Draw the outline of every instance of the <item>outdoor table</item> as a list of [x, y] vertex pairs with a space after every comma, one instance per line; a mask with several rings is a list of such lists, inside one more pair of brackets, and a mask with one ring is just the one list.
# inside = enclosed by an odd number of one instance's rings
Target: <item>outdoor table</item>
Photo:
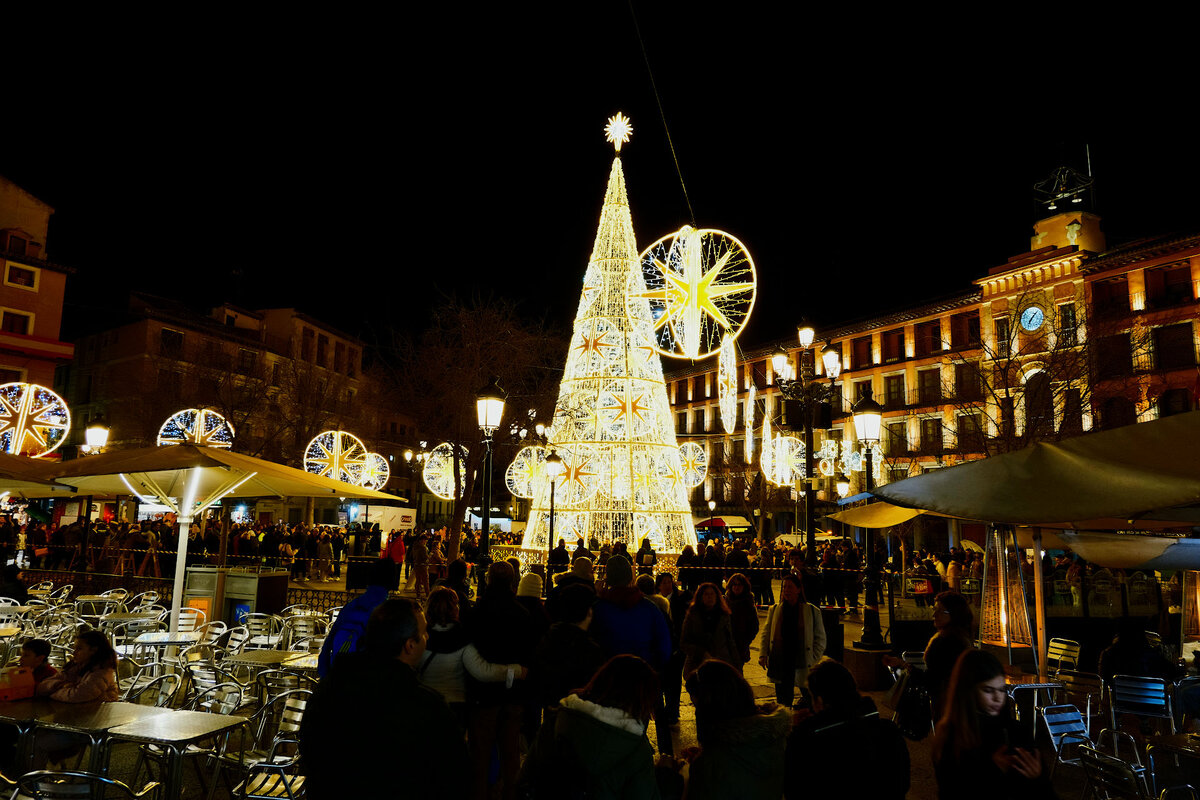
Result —
[[248, 722], [246, 717], [191, 711], [177, 710], [147, 718], [114, 728], [109, 733], [112, 738], [157, 745], [167, 754], [168, 768], [163, 776], [164, 790], [161, 796], [168, 798], [179, 798], [182, 794], [183, 754], [189, 744], [229, 731]]
[[1044, 678], [1036, 674], [1005, 675], [1005, 680], [1007, 693], [1018, 710], [1018, 719], [1020, 715], [1017, 693], [1023, 691], [1033, 692], [1031, 720], [1031, 732], [1036, 739], [1036, 727], [1038, 700], [1038, 692], [1042, 690], [1057, 690], [1063, 687], [1062, 681], [1050, 678]]
[[30, 699], [0, 703], [0, 720], [14, 725], [18, 730], [19, 737], [16, 763], [23, 768], [27, 765], [34, 731], [41, 728], [82, 734], [88, 737], [92, 748], [89, 768], [95, 771], [104, 767], [107, 755], [105, 738], [109, 729], [148, 717], [170, 712], [166, 709], [123, 702], [66, 703], [52, 700]]
[[112, 624], [114, 625], [126, 622], [153, 618], [157, 618], [161, 612], [155, 611], [129, 611], [125, 612], [114, 612], [102, 615], [100, 618], [101, 624]]
[[16, 606], [0, 606], [0, 617], [23, 616], [29, 613], [34, 607], [27, 605], [18, 605]]
[[276, 667], [298, 654], [292, 651], [270, 650], [251, 650], [225, 657], [221, 662], [222, 666], [229, 665], [244, 666], [254, 668]]
[[18, 626], [0, 626], [0, 639], [10, 638], [21, 633], [23, 629]]
[[282, 662], [281, 667], [285, 669], [307, 671], [316, 671], [318, 667], [319, 654], [315, 653], [300, 653]]
[[134, 643], [140, 645], [154, 647], [184, 646], [196, 643], [201, 639], [201, 633], [196, 631], [180, 632], [157, 631], [143, 633], [135, 638]]
[[1200, 782], [1200, 736], [1191, 732], [1151, 737], [1148, 743], [1147, 754], [1148, 768], [1154, 782], [1153, 788], [1158, 791], [1166, 787], [1161, 779], [1160, 766], [1157, 761], [1165, 757], [1174, 758], [1176, 765], [1182, 773], [1181, 777], [1189, 782], [1196, 781]]

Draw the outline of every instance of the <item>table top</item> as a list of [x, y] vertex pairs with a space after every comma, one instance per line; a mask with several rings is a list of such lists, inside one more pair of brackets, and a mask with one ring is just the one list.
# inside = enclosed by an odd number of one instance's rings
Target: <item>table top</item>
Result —
[[153, 611], [129, 611], [127, 612], [114, 612], [102, 615], [99, 620], [103, 623], [114, 623], [157, 618], [161, 612]]
[[50, 701], [50, 709], [36, 717], [39, 726], [76, 731], [103, 731], [173, 712], [169, 709], [124, 702], [78, 703], [66, 703]]
[[225, 657], [222, 661], [222, 665], [229, 664], [254, 666], [265, 665], [278, 665], [298, 654], [290, 651], [268, 650], [248, 650], [237, 654]]
[[0, 626], [0, 638], [7, 638], [18, 635], [22, 632], [22, 628], [14, 626]]
[[92, 595], [80, 595], [74, 598], [74, 602], [79, 603], [119, 602], [119, 598], [114, 596]]
[[1011, 690], [1020, 689], [1050, 689], [1061, 688], [1063, 685], [1062, 681], [1051, 678], [1043, 678], [1035, 674], [1023, 674], [1021, 675], [1005, 675], [1005, 681], [1007, 688]]
[[282, 662], [281, 666], [287, 669], [314, 671], [318, 670], [318, 661], [319, 655], [316, 653], [300, 653]]
[[28, 614], [34, 607], [27, 605], [18, 605], [16, 606], [0, 606], [0, 616], [21, 615]]
[[1172, 752], [1179, 753], [1195, 757], [1200, 757], [1200, 735], [1191, 733], [1182, 733], [1149, 737], [1148, 745], [1152, 748], [1163, 748]]
[[182, 745], [234, 728], [248, 721], [246, 717], [183, 710], [177, 710], [162, 714], [149, 716], [134, 722], [110, 729], [110, 735], [127, 740]]
[[141, 645], [164, 646], [191, 644], [198, 642], [202, 635], [197, 631], [185, 632], [169, 632], [161, 631], [143, 633], [136, 637], [133, 643]]

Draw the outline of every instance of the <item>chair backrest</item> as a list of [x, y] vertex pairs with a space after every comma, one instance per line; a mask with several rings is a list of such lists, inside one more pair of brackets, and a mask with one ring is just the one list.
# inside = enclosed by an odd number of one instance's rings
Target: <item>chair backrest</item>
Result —
[[1110, 685], [1110, 701], [1113, 714], [1130, 713], [1145, 717], [1156, 717], [1173, 719], [1173, 707], [1166, 681], [1162, 679], [1123, 675], [1115, 675]]
[[327, 611], [328, 621], [330, 628], [336, 622], [338, 615], [342, 610], [342, 606], [336, 606], [338, 607], [331, 608]]
[[197, 694], [185, 707], [189, 710], [202, 711], [227, 715], [233, 713], [242, 706], [243, 690], [237, 683], [225, 682], [207, 688]]
[[20, 604], [16, 599], [7, 597], [0, 597], [0, 608], [4, 607], [15, 606], [19, 606]]
[[215, 645], [222, 635], [224, 635], [228, 628], [225, 622], [218, 620], [205, 623], [196, 629], [201, 635], [200, 644], [211, 645]]
[[283, 626], [285, 643], [289, 646], [293, 642], [300, 639], [315, 637], [324, 634], [325, 624], [323, 618], [315, 616], [292, 616], [285, 618]]
[[1040, 709], [1047, 733], [1053, 746], [1056, 751], [1061, 750], [1064, 740], [1081, 742], [1087, 744], [1091, 743], [1087, 727], [1082, 715], [1077, 707], [1073, 705], [1056, 705], [1044, 707]]
[[54, 582], [49, 580], [40, 582], [29, 587], [29, 591], [39, 592], [53, 590], [54, 588]]
[[66, 599], [74, 589], [73, 584], [64, 584], [64, 585], [53, 591], [48, 596], [48, 597], [61, 602], [66, 600]]
[[1089, 780], [1094, 788], [1102, 789], [1108, 798], [1126, 798], [1130, 800], [1149, 800], [1149, 795], [1142, 779], [1131, 765], [1122, 760], [1102, 753], [1092, 747], [1082, 746], [1079, 750], [1082, 765]]
[[285, 617], [291, 616], [303, 612], [311, 612], [311, 605], [304, 603], [298, 603], [287, 607], [282, 610], [281, 615]]
[[178, 631], [183, 632], [190, 632], [205, 624], [206, 620], [206, 616], [204, 612], [199, 609], [188, 607], [182, 607], [179, 612], [178, 625]]
[[136, 702], [143, 705], [150, 705], [161, 708], [166, 708], [170, 706], [182, 683], [181, 677], [176, 674], [164, 674], [147, 682], [140, 687], [136, 686], [129, 692], [125, 699], [128, 702]]
[[123, 796], [133, 798], [157, 795], [158, 783], [153, 781], [136, 793], [127, 784], [101, 775], [87, 772], [42, 770], [24, 774], [17, 782], [17, 788], [13, 796], [33, 800], [81, 800], [114, 796], [110, 791], [115, 790]]
[[161, 595], [155, 591], [145, 591], [128, 600], [127, 606], [131, 608], [140, 608], [158, 603]]
[[129, 590], [122, 588], [114, 588], [101, 593], [100, 596], [117, 598], [123, 601], [129, 598]]
[[1098, 698], [1103, 695], [1104, 685], [1103, 680], [1098, 674], [1073, 670], [1060, 669], [1055, 675], [1056, 679], [1063, 683], [1064, 691], [1070, 696], [1092, 695]]
[[249, 632], [246, 626], [240, 625], [229, 629], [225, 649], [226, 654], [233, 655], [242, 652], [249, 637]]
[[294, 689], [274, 696], [256, 713], [257, 721], [255, 728], [255, 737], [257, 745], [265, 749], [275, 738], [295, 738], [299, 731], [304, 711], [312, 692], [305, 689]]
[[1047, 652], [1047, 665], [1059, 669], [1066, 668], [1077, 669], [1081, 647], [1079, 643], [1072, 640], [1057, 638], [1051, 638], [1048, 643]]
[[295, 673], [279, 669], [261, 670], [255, 678], [255, 682], [258, 687], [258, 693], [265, 701], [270, 702], [276, 697], [303, 687], [301, 676]]

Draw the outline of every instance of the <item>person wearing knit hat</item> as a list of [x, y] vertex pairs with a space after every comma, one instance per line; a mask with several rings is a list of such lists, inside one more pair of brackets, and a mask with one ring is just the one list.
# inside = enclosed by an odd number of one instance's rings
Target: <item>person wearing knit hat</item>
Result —
[[534, 573], [528, 573], [520, 579], [518, 588], [516, 593], [517, 597], [533, 597], [540, 598], [542, 594], [543, 581], [541, 575]]
[[627, 587], [633, 582], [632, 568], [629, 561], [621, 556], [615, 555], [610, 557], [606, 565], [605, 583], [609, 588]]

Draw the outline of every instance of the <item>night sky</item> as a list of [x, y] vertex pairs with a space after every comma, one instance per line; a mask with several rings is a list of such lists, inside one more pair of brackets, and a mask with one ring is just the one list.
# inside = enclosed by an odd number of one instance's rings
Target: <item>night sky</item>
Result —
[[[443, 9], [355, 18], [162, 18], [153, 37], [129, 19], [46, 27], [31, 45], [21, 84], [32, 112], [8, 115], [0, 135], [0, 172], [54, 206], [48, 256], [79, 271], [69, 284], [67, 332], [106, 324], [132, 288], [191, 301], [199, 310], [227, 299], [252, 308], [294, 305], [372, 341], [388, 324], [413, 333], [442, 294], [497, 296], [519, 301], [523, 313], [566, 324], [573, 316], [613, 152], [601, 129], [618, 109], [633, 119], [634, 137], [622, 152], [639, 246], [691, 222], [628, 4], [588, 3]], [[760, 299], [744, 345], [790, 332], [800, 314], [831, 325], [953, 293], [1028, 246], [1031, 222], [1039, 216], [1030, 187], [1062, 163], [1086, 170], [1085, 143], [1096, 179], [1095, 203], [1111, 245], [1172, 230], [1200, 230], [1193, 63], [1151, 21], [1148, 39], [1135, 20], [1044, 25], [1033, 20], [873, 18], [868, 12], [750, 11], [719, 5], [638, 2], [638, 21], [697, 224], [727, 230], [747, 244], [758, 265]]]

